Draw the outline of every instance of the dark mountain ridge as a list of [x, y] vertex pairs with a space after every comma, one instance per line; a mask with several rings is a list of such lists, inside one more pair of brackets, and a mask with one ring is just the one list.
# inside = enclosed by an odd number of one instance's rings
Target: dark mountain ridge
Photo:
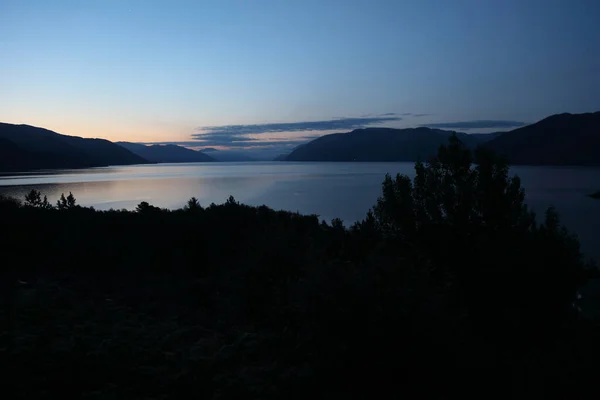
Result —
[[146, 145], [137, 143], [125, 142], [116, 142], [116, 144], [125, 148], [135, 154], [149, 161], [159, 163], [172, 163], [195, 162], [213, 162], [218, 160], [204, 153], [180, 146], [170, 144], [166, 145]]
[[207, 154], [218, 161], [229, 162], [242, 162], [257, 161], [257, 160], [243, 151], [229, 150], [220, 150], [213, 148], [205, 148], [199, 151], [205, 154]]
[[147, 163], [146, 160], [115, 144], [105, 139], [91, 139], [64, 135], [42, 128], [25, 125], [19, 125], [0, 123], [0, 152], [3, 156], [0, 165], [0, 169], [4, 171], [21, 171], [35, 169], [76, 168], [97, 167], [101, 166], [138, 164]]
[[0, 171], [5, 172], [13, 172], [40, 169], [62, 168], [65, 162], [64, 160], [51, 154], [40, 153], [25, 150], [16, 145], [12, 142], [4, 138], [0, 138]]
[[476, 146], [481, 140], [463, 133], [429, 128], [424, 127], [404, 129], [382, 128], [370, 128], [358, 129], [348, 133], [338, 133], [326, 135], [295, 148], [284, 160], [289, 161], [413, 161], [426, 158], [436, 153], [440, 145], [446, 144], [450, 136], [455, 134], [466, 144], [470, 147]]
[[600, 112], [581, 114], [557, 114], [544, 119], [536, 123], [506, 132], [498, 132], [487, 134], [469, 134], [423, 127], [406, 129], [376, 128], [357, 129], [351, 132], [326, 135], [295, 148], [284, 160], [289, 161], [414, 161], [427, 158], [435, 153], [439, 147], [447, 142], [449, 136], [455, 135], [469, 147], [474, 148], [479, 145], [490, 149], [507, 158], [510, 163], [516, 165], [600, 165]]
[[486, 147], [507, 158], [512, 164], [527, 165], [600, 165], [600, 112], [576, 114], [565, 113], [553, 115], [533, 124], [510, 131], [503, 134], [485, 144]]

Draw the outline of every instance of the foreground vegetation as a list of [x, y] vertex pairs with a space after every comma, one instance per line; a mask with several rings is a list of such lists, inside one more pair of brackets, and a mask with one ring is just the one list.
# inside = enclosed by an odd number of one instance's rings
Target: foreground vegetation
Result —
[[53, 204], [33, 189], [24, 202], [3, 198], [0, 207], [3, 231], [1, 360], [10, 398], [78, 397], [91, 399], [184, 398], [298, 398], [349, 395], [356, 397], [400, 396], [418, 392], [420, 397], [450, 397], [485, 388], [486, 395], [547, 397], [564, 391], [571, 395], [594, 387], [599, 328], [580, 295], [580, 287], [597, 275], [595, 267], [583, 260], [576, 238], [560, 225], [557, 214], [550, 208], [541, 225], [524, 204], [524, 192], [517, 177], [509, 178], [507, 165], [486, 151], [469, 152], [455, 137], [428, 164], [416, 163], [416, 179], [386, 176], [381, 197], [363, 221], [345, 229], [342, 221], [320, 222], [317, 217], [243, 205], [230, 198], [225, 204], [203, 207], [193, 198], [184, 209], [169, 211], [142, 202], [135, 211], [99, 211], [78, 206], [72, 193]]

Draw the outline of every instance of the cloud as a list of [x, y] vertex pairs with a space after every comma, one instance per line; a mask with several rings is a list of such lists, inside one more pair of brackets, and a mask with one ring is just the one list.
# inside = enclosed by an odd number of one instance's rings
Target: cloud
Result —
[[414, 113], [406, 112], [408, 113], [396, 114], [397, 115], [406, 116], [415, 117], [419, 117], [428, 116], [432, 114], [424, 113]]
[[458, 129], [467, 130], [474, 129], [507, 128], [511, 128], [518, 127], [526, 125], [526, 123], [522, 122], [506, 120], [472, 120], [474, 121], [451, 122], [435, 123], [425, 124], [420, 126], [433, 128], [452, 129]]
[[373, 116], [351, 117], [314, 121], [305, 121], [282, 123], [272, 123], [237, 125], [209, 126], [199, 127], [192, 133], [189, 141], [177, 142], [158, 142], [155, 144], [176, 144], [189, 147], [204, 147], [251, 148], [279, 148], [283, 150], [291, 148], [325, 134], [333, 131], [344, 132], [388, 122], [398, 121], [402, 119], [395, 113], [388, 113]]
[[208, 137], [223, 136], [240, 136], [254, 134], [285, 132], [319, 131], [345, 130], [362, 128], [368, 125], [400, 120], [402, 119], [391, 113], [372, 117], [355, 117], [334, 119], [317, 121], [308, 121], [284, 123], [270, 123], [260, 124], [238, 125], [210, 126], [196, 128], [199, 132], [192, 135], [196, 139], [203, 140]]
[[[198, 149], [212, 147], [249, 152], [271, 152], [279, 154], [288, 152], [297, 146], [331, 132], [345, 132], [361, 128], [402, 120], [404, 116], [418, 117], [432, 114], [398, 113], [386, 113], [382, 114], [315, 121], [304, 121], [285, 123], [274, 123], [199, 127], [191, 135], [190, 140], [167, 142], [149, 142], [143, 144], [173, 144]], [[526, 125], [522, 122], [503, 120], [475, 120], [471, 121], [434, 123], [421, 125], [426, 127], [458, 130], [511, 128]]]
[[154, 142], [142, 142], [139, 144], [150, 145], [176, 145], [186, 147], [200, 148], [215, 147], [226, 147], [232, 149], [252, 149], [273, 148], [290, 149], [314, 139], [320, 136], [302, 136], [293, 140], [266, 140], [250, 139], [247, 141], [241, 141], [229, 142], [225, 144], [214, 143], [211, 145], [207, 145], [206, 142], [194, 141], [176, 141]]

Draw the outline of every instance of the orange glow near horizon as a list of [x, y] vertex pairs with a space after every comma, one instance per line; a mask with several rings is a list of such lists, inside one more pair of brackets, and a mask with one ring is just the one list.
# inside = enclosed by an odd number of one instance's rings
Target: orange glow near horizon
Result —
[[88, 121], [79, 120], [75, 119], [67, 121], [62, 119], [48, 118], [17, 118], [13, 119], [2, 119], [1, 122], [16, 124], [24, 124], [38, 127], [50, 130], [60, 134], [90, 138], [97, 138], [106, 139], [114, 142], [118, 141], [141, 142], [180, 141], [189, 141], [191, 133], [194, 131], [195, 126], [173, 126], [167, 127], [148, 124], [116, 123], [93, 124]]
[[[60, 134], [88, 138], [98, 138], [105, 139], [115, 142], [121, 141], [134, 142], [188, 142], [193, 141], [192, 134], [201, 132], [197, 131], [197, 126], [190, 124], [186, 126], [182, 124], [164, 124], [134, 123], [130, 121], [116, 120], [98, 125], [84, 118], [73, 118], [68, 121], [54, 117], [44, 116], [36, 118], [24, 118], [0, 119], [1, 122], [16, 124], [25, 124], [50, 130]], [[209, 147], [219, 150], [239, 150], [265, 148], [269, 146], [269, 142], [288, 141], [302, 143], [308, 135], [316, 137], [332, 133], [333, 131], [316, 132], [312, 131], [301, 131], [299, 132], [275, 132], [247, 135], [248, 139], [260, 139], [250, 146], [238, 147], [231, 147], [220, 145], [205, 144], [200, 140], [196, 146], [184, 146], [196, 150]]]

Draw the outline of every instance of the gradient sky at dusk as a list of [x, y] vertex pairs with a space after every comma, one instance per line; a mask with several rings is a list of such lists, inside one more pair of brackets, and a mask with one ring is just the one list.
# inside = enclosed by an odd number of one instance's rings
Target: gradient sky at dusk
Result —
[[600, 111], [600, 0], [414, 0], [278, 0], [146, 1], [104, 0], [1, 0], [0, 5], [0, 121], [40, 126], [70, 135], [144, 142], [180, 142], [219, 145], [246, 138], [258, 144], [270, 139], [276, 147], [295, 137], [304, 140], [315, 135], [375, 124], [397, 127], [450, 123], [477, 131], [505, 129], [507, 125], [533, 122], [553, 113]]

